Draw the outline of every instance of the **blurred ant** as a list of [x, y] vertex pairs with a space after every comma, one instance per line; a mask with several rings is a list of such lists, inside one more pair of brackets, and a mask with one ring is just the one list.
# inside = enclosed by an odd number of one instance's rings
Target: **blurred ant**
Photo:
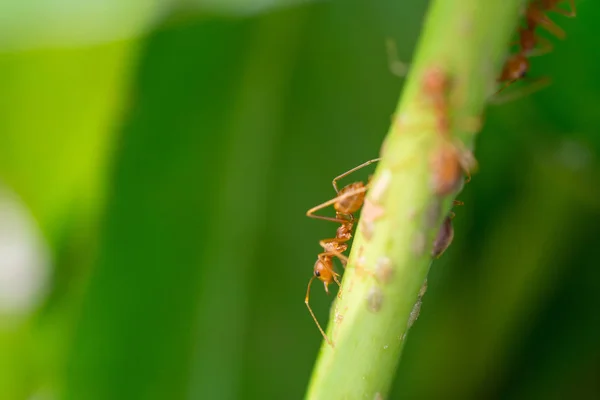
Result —
[[[504, 86], [495, 94], [498, 94], [512, 84], [525, 78], [529, 70], [530, 66], [528, 57], [545, 54], [552, 50], [552, 44], [547, 40], [537, 36], [535, 31], [538, 26], [542, 27], [559, 39], [563, 39], [565, 35], [564, 31], [555, 23], [549, 19], [546, 13], [552, 11], [568, 17], [576, 17], [576, 10], [574, 0], [569, 0], [570, 6], [570, 11], [557, 7], [557, 4], [565, 0], [535, 0], [529, 3], [525, 13], [526, 27], [519, 29], [519, 42], [520, 50], [506, 61], [499, 79], [500, 83], [504, 82]], [[548, 78], [542, 78], [538, 80], [539, 87], [531, 87], [528, 93], [540, 89], [548, 84]], [[542, 48], [538, 48], [541, 43]]]
[[407, 76], [410, 65], [406, 63], [401, 61], [398, 55], [397, 47], [395, 41], [391, 38], [387, 38], [385, 43], [387, 55], [388, 67], [389, 71], [394, 75], [398, 77], [403, 78]]
[[431, 68], [425, 72], [423, 79], [423, 88], [424, 92], [436, 111], [437, 132], [443, 137], [444, 141], [434, 152], [430, 160], [431, 169], [433, 173], [431, 185], [434, 192], [441, 197], [456, 190], [464, 174], [466, 175], [465, 184], [471, 181], [470, 171], [475, 167], [476, 162], [471, 152], [465, 149], [460, 149], [458, 145], [452, 142], [450, 138], [451, 122], [450, 115], [450, 105], [448, 99], [448, 93], [450, 89], [450, 81], [446, 73], [438, 68]]
[[570, 11], [557, 7], [558, 4], [565, 0], [534, 0], [528, 7], [526, 11], [526, 19], [527, 25], [530, 31], [533, 31], [537, 25], [544, 27], [547, 30], [559, 39], [564, 39], [565, 35], [564, 31], [555, 23], [546, 16], [544, 13], [552, 11], [567, 17], [571, 18], [576, 16], [576, 9], [574, 0], [569, 0], [570, 6]]
[[[465, 173], [466, 177], [464, 182], [468, 183], [471, 179], [470, 171], [476, 166], [476, 161], [471, 152], [465, 149], [460, 149], [458, 145], [450, 141], [451, 122], [449, 113], [450, 107], [448, 100], [448, 93], [450, 89], [450, 79], [441, 69], [433, 68], [425, 72], [423, 83], [423, 90], [432, 103], [437, 115], [437, 129], [444, 139], [442, 143], [432, 154], [430, 161], [432, 173], [432, 188], [438, 196], [448, 195], [457, 189]], [[451, 210], [444, 220], [435, 238], [431, 254], [435, 258], [439, 258], [451, 244], [454, 237], [454, 232], [451, 220], [456, 216]], [[457, 206], [465, 205], [462, 201], [454, 200], [452, 205]]]
[[[352, 232], [354, 225], [354, 218], [353, 213], [357, 212], [363, 205], [368, 185], [360, 181], [352, 183], [338, 190], [337, 181], [360, 169], [380, 160], [380, 157], [368, 161], [341, 174], [333, 179], [332, 183], [337, 196], [332, 199], [310, 209], [305, 213], [308, 217], [335, 222], [341, 224], [337, 229], [335, 238], [321, 240], [320, 245], [324, 251], [318, 255], [313, 271], [313, 275], [308, 284], [305, 303], [318, 328], [327, 342], [333, 347], [332, 343], [322, 328], [309, 304], [310, 287], [316, 277], [323, 282], [326, 293], [328, 293], [328, 285], [334, 282], [340, 287], [339, 274], [333, 269], [333, 258], [337, 257], [345, 268], [348, 258], [342, 253], [348, 249], [348, 242], [352, 237]], [[336, 218], [317, 215], [313, 213], [333, 204], [336, 214]]]

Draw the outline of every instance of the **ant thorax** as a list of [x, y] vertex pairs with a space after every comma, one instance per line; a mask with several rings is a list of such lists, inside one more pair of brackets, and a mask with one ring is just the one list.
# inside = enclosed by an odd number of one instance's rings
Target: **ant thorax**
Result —
[[348, 244], [344, 243], [336, 242], [332, 241], [330, 242], [325, 242], [323, 246], [325, 252], [332, 253], [341, 253], [345, 252], [348, 248]]
[[336, 232], [336, 238], [341, 239], [347, 240], [351, 239], [352, 235], [353, 223], [350, 219], [348, 222], [343, 224], [339, 227], [338, 228]]

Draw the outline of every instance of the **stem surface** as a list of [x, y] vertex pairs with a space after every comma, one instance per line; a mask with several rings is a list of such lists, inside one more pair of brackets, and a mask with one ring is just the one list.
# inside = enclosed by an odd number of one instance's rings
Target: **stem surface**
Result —
[[[441, 190], [440, 182], [451, 182], [453, 159], [468, 159], [473, 147], [475, 134], [481, 126], [481, 116], [487, 99], [496, 88], [496, 80], [511, 36], [515, 29], [522, 0], [434, 0], [431, 5], [409, 76], [381, 152], [382, 159], [371, 182], [338, 298], [333, 305], [327, 332], [335, 347], [323, 342], [307, 394], [307, 399], [385, 399], [390, 388], [409, 328], [418, 316], [430, 265], [433, 242], [461, 186], [462, 178], [448, 190]], [[434, 90], [436, 82], [443, 84]]]

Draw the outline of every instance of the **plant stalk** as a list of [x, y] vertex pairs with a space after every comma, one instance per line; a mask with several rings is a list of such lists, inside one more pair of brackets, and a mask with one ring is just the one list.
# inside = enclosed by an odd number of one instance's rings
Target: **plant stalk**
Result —
[[523, 0], [434, 0], [431, 5], [406, 84], [381, 151], [381, 160], [372, 179], [338, 297], [332, 307], [327, 333], [335, 346], [323, 342], [307, 393], [307, 399], [384, 399], [389, 391], [409, 329], [418, 316], [426, 286], [426, 279], [432, 260], [433, 243], [463, 183], [461, 167], [468, 169], [474, 165], [472, 155], [475, 135], [481, 127], [482, 115], [487, 100], [497, 87], [497, 79], [511, 37], [516, 27]]

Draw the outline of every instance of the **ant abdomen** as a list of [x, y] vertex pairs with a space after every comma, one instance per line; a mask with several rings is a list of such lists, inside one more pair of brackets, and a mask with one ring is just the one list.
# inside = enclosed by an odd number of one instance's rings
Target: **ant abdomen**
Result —
[[[365, 191], [360, 191], [364, 186], [364, 182], [356, 182], [346, 186], [339, 191], [338, 196], [338, 200], [335, 202], [334, 207], [337, 212], [344, 214], [350, 214], [354, 213], [360, 209], [364, 202], [365, 195]], [[344, 196], [344, 194], [352, 192], [357, 192], [351, 195]]]

